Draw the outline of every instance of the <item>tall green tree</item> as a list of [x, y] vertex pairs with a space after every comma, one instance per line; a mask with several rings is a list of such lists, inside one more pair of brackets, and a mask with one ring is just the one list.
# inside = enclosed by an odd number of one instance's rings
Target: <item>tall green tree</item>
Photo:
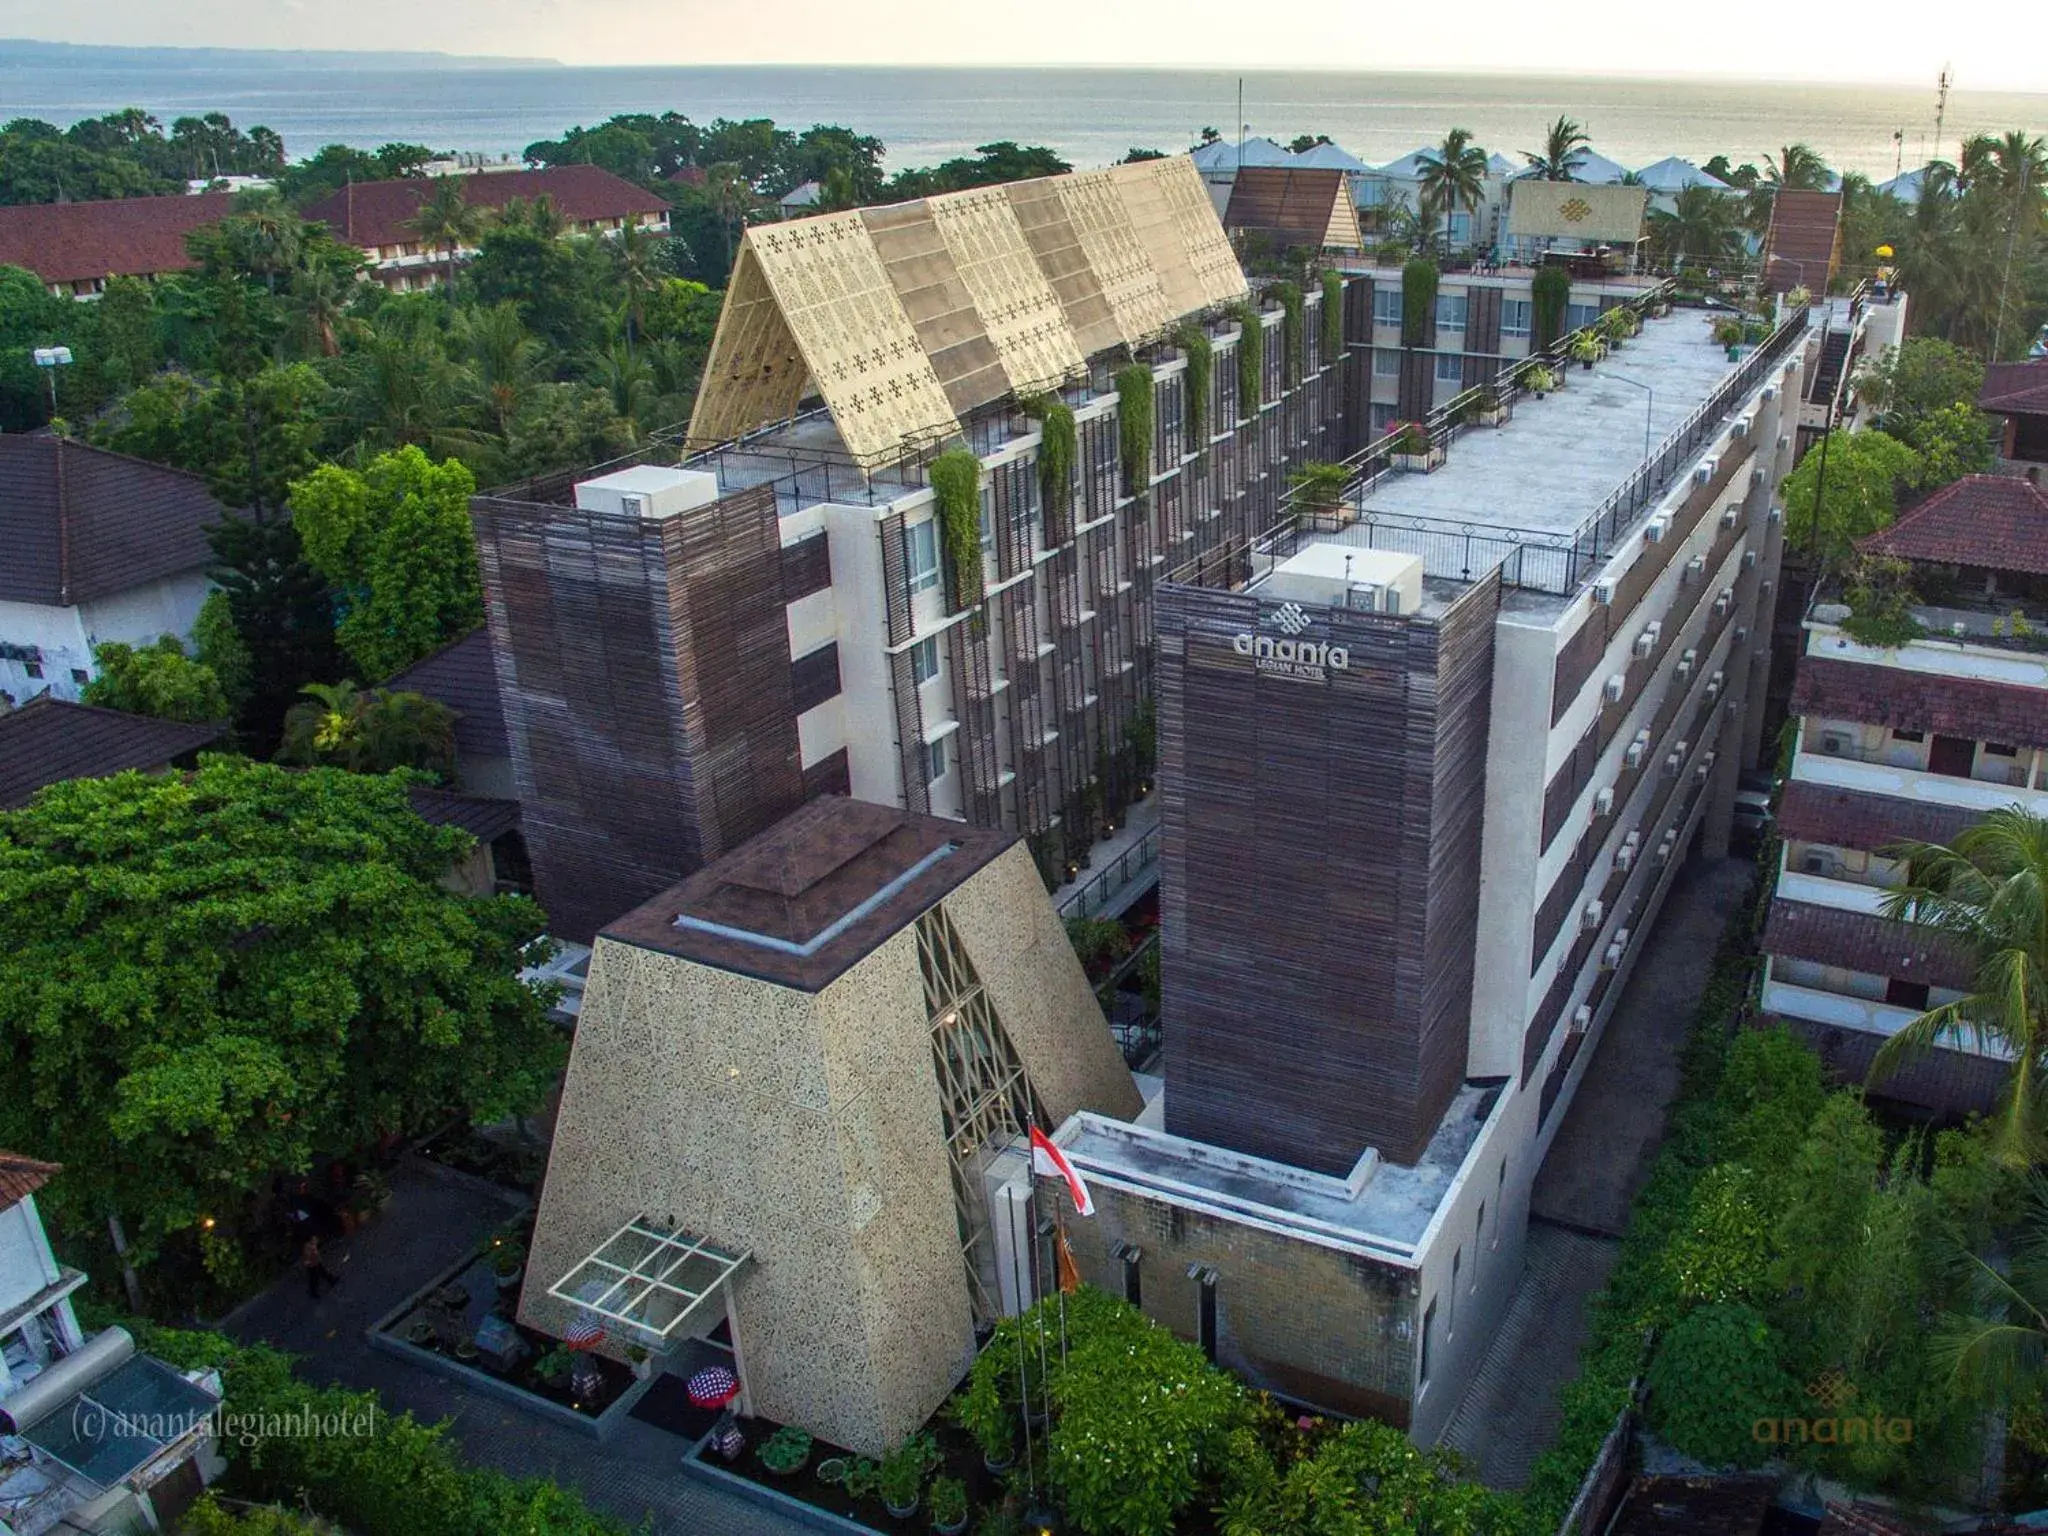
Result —
[[1486, 153], [1473, 142], [1469, 130], [1454, 127], [1436, 149], [1423, 151], [1417, 158], [1420, 211], [1425, 232], [1433, 237], [1440, 221], [1445, 221], [1459, 208], [1476, 213], [1483, 196], [1486, 167]]
[[1783, 484], [1787, 542], [1793, 554], [1833, 568], [1847, 559], [1856, 541], [1889, 525], [1895, 516], [1899, 489], [1919, 484], [1924, 469], [1919, 455], [1896, 439], [1874, 429], [1861, 432], [1836, 431], [1827, 435], [1825, 457], [1820, 444], [1811, 448]]
[[483, 616], [476, 548], [468, 507], [476, 484], [469, 470], [454, 459], [436, 463], [415, 446], [377, 456], [360, 472], [326, 464], [291, 487], [291, 507], [309, 561], [340, 593], [339, 641], [364, 676], [383, 679], [479, 625]]
[[230, 712], [226, 692], [212, 668], [188, 656], [176, 636], [164, 635], [151, 645], [133, 646], [120, 642], [104, 642], [93, 649], [98, 674], [85, 686], [80, 698], [87, 704], [180, 722], [201, 723], [226, 720]]
[[461, 176], [440, 177], [429, 196], [424, 199], [410, 221], [410, 226], [426, 244], [442, 249], [445, 257], [445, 287], [452, 304], [454, 298], [456, 263], [459, 251], [476, 245], [489, 221], [488, 211], [468, 202]]
[[482, 1121], [533, 1108], [552, 1084], [562, 1045], [518, 971], [544, 920], [524, 898], [455, 896], [439, 882], [473, 844], [462, 831], [424, 824], [408, 807], [405, 780], [208, 757], [192, 776], [123, 775], [55, 784], [0, 822], [0, 1054], [10, 1088], [0, 1099], [0, 1144], [66, 1167], [45, 1198], [59, 1222], [98, 1226], [119, 1216], [143, 1261], [210, 1215], [230, 1221], [272, 1177], [462, 1112]]
[[352, 681], [308, 685], [302, 692], [306, 699], [287, 713], [279, 759], [304, 766], [336, 766], [358, 772], [383, 773], [399, 768], [414, 768], [444, 781], [455, 774], [455, 714], [449, 707], [415, 692], [357, 688]]
[[1546, 128], [1543, 148], [1539, 151], [1523, 151], [1523, 157], [1538, 179], [1556, 182], [1576, 181], [1578, 170], [1583, 164], [1592, 141], [1579, 123], [1565, 115], [1561, 115]]

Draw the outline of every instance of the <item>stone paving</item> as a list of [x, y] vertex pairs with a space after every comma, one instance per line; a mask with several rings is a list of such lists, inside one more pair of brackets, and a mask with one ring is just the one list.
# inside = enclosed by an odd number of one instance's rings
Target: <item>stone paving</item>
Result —
[[1537, 1456], [1554, 1442], [1559, 1429], [1558, 1391], [1574, 1374], [1586, 1330], [1585, 1303], [1604, 1285], [1616, 1259], [1631, 1203], [1645, 1182], [1679, 1078], [1679, 1053], [1726, 923], [1749, 889], [1755, 866], [1733, 858], [1684, 868], [1670, 893], [1644, 956], [1636, 966], [1535, 1182], [1523, 1277], [1490, 1348], [1440, 1442], [1473, 1461], [1483, 1481], [1501, 1488], [1522, 1488]]
[[471, 1462], [577, 1487], [589, 1502], [661, 1536], [796, 1536], [807, 1527], [684, 1476], [678, 1470], [686, 1441], [629, 1417], [606, 1442], [595, 1441], [369, 1348], [364, 1330], [451, 1264], [518, 1209], [519, 1203], [484, 1182], [411, 1161], [393, 1176], [393, 1200], [379, 1216], [347, 1240], [327, 1246], [328, 1264], [342, 1276], [341, 1284], [313, 1303], [296, 1271], [228, 1317], [223, 1329], [244, 1342], [266, 1341], [301, 1357], [300, 1371], [307, 1379], [375, 1390], [391, 1412], [411, 1411], [421, 1421], [451, 1420], [450, 1434]]

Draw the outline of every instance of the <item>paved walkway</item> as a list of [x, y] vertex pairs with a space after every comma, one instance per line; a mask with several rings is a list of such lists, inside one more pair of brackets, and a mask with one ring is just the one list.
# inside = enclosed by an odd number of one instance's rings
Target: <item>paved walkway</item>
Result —
[[309, 1379], [376, 1391], [391, 1412], [411, 1411], [421, 1421], [452, 1420], [451, 1434], [469, 1460], [520, 1476], [539, 1476], [579, 1489], [590, 1503], [663, 1536], [798, 1536], [810, 1529], [679, 1474], [684, 1440], [630, 1417], [603, 1443], [464, 1389], [426, 1370], [370, 1349], [364, 1335], [369, 1325], [458, 1259], [519, 1207], [484, 1184], [410, 1162], [393, 1177], [393, 1199], [379, 1217], [342, 1243], [329, 1245], [328, 1258], [343, 1282], [314, 1304], [296, 1272], [228, 1317], [224, 1329], [244, 1342], [266, 1341], [301, 1357], [300, 1371]]
[[1754, 865], [1742, 860], [1724, 860], [1682, 869], [1535, 1181], [1523, 1277], [1484, 1360], [1441, 1439], [1475, 1464], [1482, 1481], [1501, 1488], [1522, 1488], [1537, 1456], [1554, 1442], [1559, 1429], [1558, 1391], [1575, 1373], [1586, 1330], [1585, 1303], [1603, 1287], [1615, 1261], [1631, 1204], [1646, 1180], [1680, 1076], [1680, 1052], [1726, 922], [1749, 889]]

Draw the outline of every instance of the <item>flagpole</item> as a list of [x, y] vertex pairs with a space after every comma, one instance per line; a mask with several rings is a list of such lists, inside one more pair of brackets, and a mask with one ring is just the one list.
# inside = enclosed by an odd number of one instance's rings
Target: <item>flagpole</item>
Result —
[[1073, 1263], [1064, 1232], [1063, 1215], [1063, 1205], [1055, 1201], [1055, 1219], [1057, 1254], [1056, 1267], [1059, 1297], [1060, 1356], [1064, 1368], [1067, 1360], [1068, 1337], [1064, 1302], [1066, 1293], [1066, 1267]]

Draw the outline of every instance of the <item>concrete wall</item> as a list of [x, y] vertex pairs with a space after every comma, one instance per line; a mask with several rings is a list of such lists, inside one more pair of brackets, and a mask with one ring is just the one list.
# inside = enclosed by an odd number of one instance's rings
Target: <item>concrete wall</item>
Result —
[[0, 601], [0, 645], [35, 649], [41, 652], [41, 679], [29, 677], [26, 662], [0, 655], [0, 689], [19, 703], [45, 692], [59, 699], [77, 701], [84, 687], [72, 674], [75, 669], [91, 677], [97, 673], [92, 656], [94, 646], [112, 641], [144, 646], [169, 633], [188, 643], [199, 610], [211, 585], [201, 571], [163, 578], [99, 600], [69, 607]]
[[38, 1217], [33, 1197], [28, 1197], [0, 1211], [0, 1314], [20, 1306], [58, 1280], [59, 1270]]

